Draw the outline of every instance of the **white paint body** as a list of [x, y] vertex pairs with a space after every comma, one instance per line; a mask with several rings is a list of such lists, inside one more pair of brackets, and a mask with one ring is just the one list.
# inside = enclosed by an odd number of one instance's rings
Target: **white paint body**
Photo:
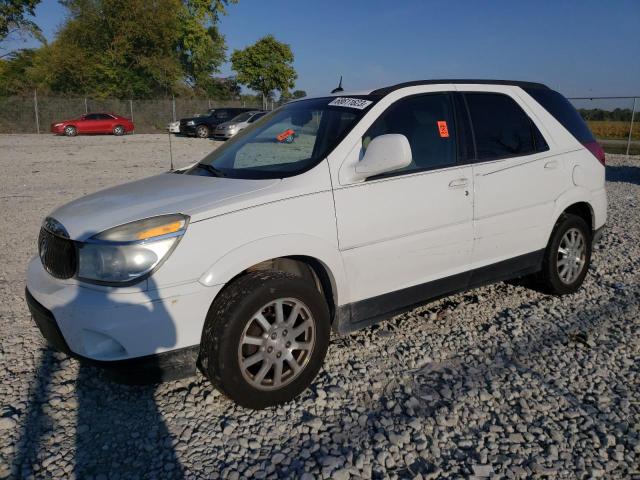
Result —
[[[37, 255], [28, 265], [27, 286], [34, 298], [52, 312], [72, 352], [97, 360], [116, 360], [138, 357], [199, 344], [207, 310], [222, 288], [239, 273], [262, 261], [285, 256], [305, 256], [317, 259], [329, 275], [336, 307], [428, 282], [545, 248], [556, 220], [567, 207], [578, 202], [588, 202], [593, 214], [593, 230], [606, 224], [606, 201], [604, 167], [574, 137], [519, 87], [500, 85], [433, 84], [401, 88], [380, 99], [324, 160], [301, 175], [275, 180], [243, 180], [180, 175], [168, 173], [98, 192], [69, 203], [50, 214], [67, 228], [70, 238], [81, 241], [112, 226], [161, 214], [184, 213], [192, 219], [183, 238], [164, 264], [146, 280], [130, 287], [109, 287], [53, 278], [44, 269]], [[409, 174], [363, 182], [356, 172], [363, 134], [387, 107], [408, 95], [455, 90], [497, 92], [511, 96], [533, 120], [550, 146], [548, 151], [525, 156]], [[118, 351], [109, 347], [109, 338], [123, 347]]]

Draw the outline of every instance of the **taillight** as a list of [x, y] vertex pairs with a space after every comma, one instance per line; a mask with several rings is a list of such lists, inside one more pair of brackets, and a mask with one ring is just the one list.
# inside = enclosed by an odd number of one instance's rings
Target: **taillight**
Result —
[[598, 160], [603, 166], [606, 165], [605, 158], [605, 153], [603, 149], [597, 141], [587, 142], [583, 143], [584, 147], [588, 149]]

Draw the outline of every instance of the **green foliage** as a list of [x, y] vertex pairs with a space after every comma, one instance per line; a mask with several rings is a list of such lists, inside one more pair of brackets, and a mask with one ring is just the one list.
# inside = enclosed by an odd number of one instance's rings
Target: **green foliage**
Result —
[[306, 91], [302, 90], [296, 90], [292, 93], [292, 97], [295, 99], [306, 97], [307, 95]]
[[[223, 0], [185, 0], [178, 12], [180, 30], [177, 45], [178, 54], [185, 76], [185, 80], [190, 86], [206, 92], [216, 87], [211, 75], [219, 72], [219, 68], [226, 59], [226, 48], [224, 36], [220, 34], [215, 25], [220, 15], [225, 12], [225, 6], [230, 2]], [[232, 3], [237, 3], [237, 0], [233, 0]]]
[[289, 45], [279, 42], [272, 35], [268, 35], [243, 50], [235, 50], [231, 57], [232, 67], [237, 73], [238, 82], [245, 85], [255, 91], [262, 93], [265, 97], [269, 97], [274, 90], [285, 92], [294, 87], [294, 83], [297, 75], [292, 65], [294, 57]]
[[[147, 98], [161, 95], [202, 94], [231, 98], [238, 93], [238, 83], [212, 78], [225, 60], [225, 40], [214, 24], [228, 5], [238, 0], [59, 0], [70, 12], [53, 43], [28, 54], [15, 55], [5, 62], [0, 62], [0, 91], [4, 94], [19, 94], [36, 87], [45, 93], [89, 95], [95, 98]], [[24, 78], [22, 82], [14, 81], [20, 75]]]
[[42, 41], [44, 40], [40, 30], [34, 22], [24, 17], [28, 15], [34, 16], [35, 7], [40, 3], [40, 0], [0, 0], [0, 41], [5, 39], [9, 35], [13, 33], [32, 35]]

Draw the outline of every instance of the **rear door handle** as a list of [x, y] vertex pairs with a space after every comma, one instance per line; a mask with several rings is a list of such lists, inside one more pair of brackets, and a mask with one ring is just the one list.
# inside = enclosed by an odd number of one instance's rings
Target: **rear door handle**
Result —
[[555, 169], [559, 166], [558, 161], [548, 161], [544, 166], [545, 169]]
[[449, 188], [462, 188], [467, 186], [468, 184], [468, 179], [466, 178], [460, 178], [458, 179], [452, 180], [449, 184]]

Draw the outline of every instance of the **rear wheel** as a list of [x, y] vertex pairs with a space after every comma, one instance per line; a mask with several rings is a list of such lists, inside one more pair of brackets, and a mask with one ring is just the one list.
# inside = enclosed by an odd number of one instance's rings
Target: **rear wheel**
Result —
[[241, 406], [258, 409], [280, 404], [291, 400], [308, 387], [321, 368], [328, 346], [330, 331], [328, 308], [324, 298], [314, 285], [297, 276], [282, 272], [254, 272], [240, 278], [223, 291], [213, 304], [206, 319], [201, 346], [201, 364], [206, 375], [219, 390]]
[[64, 128], [64, 135], [69, 137], [78, 135], [77, 134], [77, 130], [76, 127], [72, 126], [73, 125], [69, 125]]
[[561, 295], [573, 293], [579, 289], [586, 276], [591, 259], [592, 237], [590, 229], [586, 222], [581, 217], [570, 214], [563, 214], [557, 223], [546, 250], [541, 275], [542, 284], [548, 292]]
[[196, 129], [196, 136], [199, 138], [208, 138], [209, 136], [209, 128], [205, 125], [199, 125]]
[[124, 127], [121, 125], [116, 125], [113, 129], [113, 134], [117, 136], [119, 136], [124, 135], [125, 131]]

